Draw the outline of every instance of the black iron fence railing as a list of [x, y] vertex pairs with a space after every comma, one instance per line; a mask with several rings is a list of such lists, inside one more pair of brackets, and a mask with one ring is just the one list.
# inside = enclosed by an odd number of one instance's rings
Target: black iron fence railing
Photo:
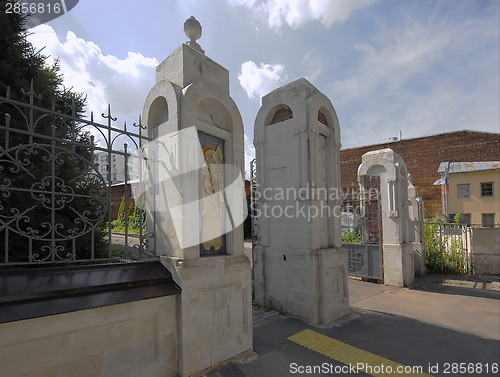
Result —
[[[5, 96], [0, 96], [0, 266], [27, 265], [136, 260], [155, 257], [154, 238], [154, 229], [146, 227], [146, 217], [143, 209], [136, 204], [127, 187], [130, 183], [141, 184], [141, 164], [136, 164], [137, 171], [131, 169], [132, 151], [140, 150], [149, 139], [144, 133], [145, 128], [140, 121], [130, 130], [125, 122], [122, 128], [116, 126], [109, 106], [106, 114], [102, 114], [105, 124], [96, 122], [92, 113], [89, 120], [76, 116], [75, 104], [68, 115], [55, 108], [49, 109], [36, 106], [36, 101], [41, 97], [36, 94], [32, 84], [29, 92], [25, 92], [26, 101], [12, 98], [8, 89]], [[113, 185], [120, 181], [125, 187], [118, 212], [113, 209]], [[121, 234], [115, 237], [115, 230]]]

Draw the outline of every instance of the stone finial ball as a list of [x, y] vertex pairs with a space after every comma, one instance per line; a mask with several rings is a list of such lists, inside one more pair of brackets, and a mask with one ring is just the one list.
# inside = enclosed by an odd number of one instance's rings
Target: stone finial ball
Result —
[[195, 41], [199, 39], [201, 37], [202, 33], [202, 29], [201, 25], [198, 20], [196, 20], [194, 16], [192, 16], [184, 22], [184, 31], [186, 35], [191, 41]]

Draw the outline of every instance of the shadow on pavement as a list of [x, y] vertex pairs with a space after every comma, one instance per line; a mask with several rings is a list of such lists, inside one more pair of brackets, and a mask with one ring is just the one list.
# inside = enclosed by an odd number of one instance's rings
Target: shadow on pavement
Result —
[[438, 293], [469, 296], [477, 297], [500, 300], [500, 276], [486, 275], [470, 276], [456, 275], [434, 274], [428, 273], [423, 276], [416, 277], [415, 281], [409, 288], [413, 290], [417, 290]]
[[[460, 375], [451, 371], [452, 363], [465, 363], [482, 372], [461, 374], [471, 376], [497, 376], [490, 371], [494, 363], [500, 363], [500, 342], [424, 323], [420, 321], [400, 316], [360, 309], [352, 309], [347, 319], [343, 318], [328, 328], [309, 325], [301, 321], [277, 315], [254, 328], [254, 352], [259, 355], [248, 361], [234, 361], [227, 365], [207, 374], [206, 377], [236, 377], [243, 376], [256, 377], [279, 376], [296, 376], [298, 373], [292, 373], [291, 365], [302, 366], [319, 366], [323, 365], [342, 366], [341, 363], [287, 340], [288, 337], [307, 328], [346, 343], [350, 345], [386, 358], [407, 366], [423, 366], [423, 371], [435, 377]], [[311, 373], [306, 376], [368, 376], [364, 372], [357, 373]], [[435, 368], [429, 373], [429, 366]], [[486, 374], [486, 367], [490, 372]]]

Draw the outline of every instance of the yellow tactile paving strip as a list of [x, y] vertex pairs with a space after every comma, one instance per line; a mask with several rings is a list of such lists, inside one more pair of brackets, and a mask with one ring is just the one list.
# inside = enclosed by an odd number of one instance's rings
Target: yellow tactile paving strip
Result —
[[[399, 366], [399, 370], [404, 370], [405, 366], [388, 359], [352, 346], [311, 330], [307, 329], [286, 338], [291, 341], [346, 365], [351, 365], [356, 366], [362, 364], [364, 366], [357, 369], [375, 377], [384, 376], [407, 376], [411, 377], [418, 376], [433, 377], [425, 373], [397, 373]], [[389, 374], [387, 371], [393, 371]]]

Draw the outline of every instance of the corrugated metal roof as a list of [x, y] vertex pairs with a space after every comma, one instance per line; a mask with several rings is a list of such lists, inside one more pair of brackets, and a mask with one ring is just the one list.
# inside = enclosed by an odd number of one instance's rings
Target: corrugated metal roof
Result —
[[[491, 171], [500, 170], [500, 161], [485, 161], [481, 162], [449, 162], [449, 174], [455, 174], [475, 172], [486, 171]], [[438, 171], [439, 173], [444, 174], [448, 162], [441, 162]]]

